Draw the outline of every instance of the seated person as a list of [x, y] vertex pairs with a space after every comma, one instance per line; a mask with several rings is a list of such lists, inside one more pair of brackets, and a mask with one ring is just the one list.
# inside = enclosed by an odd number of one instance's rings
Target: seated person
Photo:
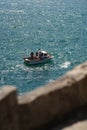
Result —
[[34, 52], [31, 52], [30, 57], [31, 60], [35, 59], [34, 58]]

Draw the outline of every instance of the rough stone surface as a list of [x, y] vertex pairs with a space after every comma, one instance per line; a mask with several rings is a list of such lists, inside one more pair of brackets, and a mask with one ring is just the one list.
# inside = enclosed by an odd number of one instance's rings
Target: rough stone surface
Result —
[[0, 89], [0, 130], [18, 130], [17, 114], [17, 101], [16, 88], [15, 87], [11, 87], [7, 86]]

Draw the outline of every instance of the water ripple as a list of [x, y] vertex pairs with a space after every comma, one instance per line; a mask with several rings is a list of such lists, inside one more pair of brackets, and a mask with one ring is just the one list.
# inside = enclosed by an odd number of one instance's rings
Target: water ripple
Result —
[[[58, 78], [64, 74], [69, 70], [70, 70], [75, 66], [87, 60], [87, 55], [86, 57], [87, 51], [87, 9], [86, 4], [87, 6], [87, 1], [82, 2], [81, 0], [74, 0], [70, 2], [69, 0], [64, 1], [58, 0], [31, 0], [20, 1], [14, 0], [15, 1], [7, 0], [9, 1], [3, 0], [5, 1], [1, 0], [0, 3], [0, 58], [0, 86], [3, 85], [9, 84], [10, 85], [16, 85], [19, 93], [23, 93], [35, 89], [39, 86], [39, 87], [53, 81]], [[31, 51], [35, 51], [39, 48], [42, 48], [47, 51], [51, 53], [54, 57], [53, 61], [49, 64], [47, 64], [36, 66], [26, 66], [23, 62], [23, 57], [28, 56], [30, 56], [29, 55]]]

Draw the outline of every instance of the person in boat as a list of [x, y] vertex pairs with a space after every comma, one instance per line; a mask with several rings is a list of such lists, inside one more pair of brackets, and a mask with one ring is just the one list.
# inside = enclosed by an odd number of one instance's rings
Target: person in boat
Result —
[[39, 53], [37, 51], [36, 54], [35, 58], [38, 59], [39, 59]]
[[39, 56], [37, 51], [36, 54], [36, 58], [40, 57]]
[[31, 60], [34, 60], [34, 52], [31, 52], [30, 57]]

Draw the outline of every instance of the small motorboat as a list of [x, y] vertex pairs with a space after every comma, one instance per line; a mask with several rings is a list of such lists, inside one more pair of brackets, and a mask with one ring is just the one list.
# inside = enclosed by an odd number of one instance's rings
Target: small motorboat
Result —
[[38, 50], [35, 54], [34, 56], [34, 52], [31, 52], [30, 56], [28, 57], [24, 57], [23, 60], [24, 58], [24, 63], [28, 65], [32, 65], [43, 64], [48, 62], [52, 60], [53, 58], [54, 57], [47, 52], [42, 50]]

